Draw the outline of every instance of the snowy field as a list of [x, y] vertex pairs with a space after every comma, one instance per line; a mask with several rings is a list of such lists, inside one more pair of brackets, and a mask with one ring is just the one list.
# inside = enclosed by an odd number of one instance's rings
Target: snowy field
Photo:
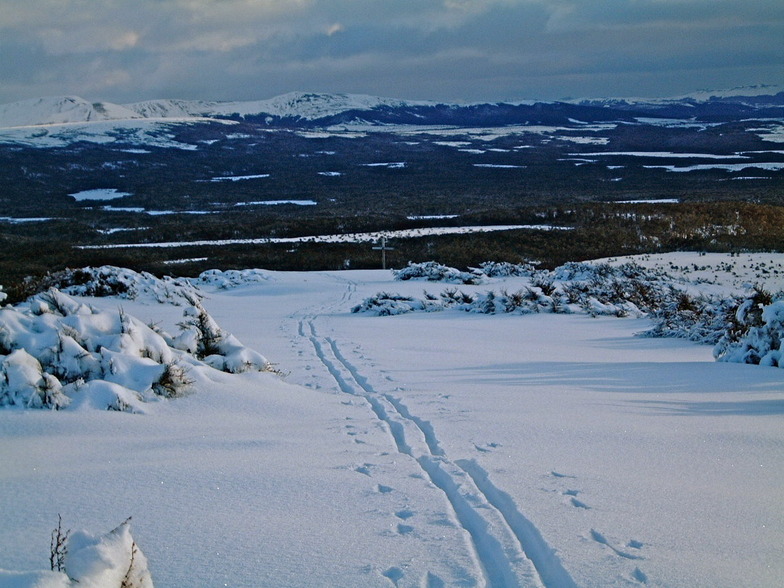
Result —
[[[682, 340], [634, 337], [651, 325], [646, 318], [591, 317], [585, 314], [480, 315], [453, 310], [382, 317], [351, 313], [351, 308], [382, 290], [421, 297], [424, 289], [437, 295], [447, 284], [393, 280], [390, 271], [255, 272], [253, 282], [203, 285], [204, 306], [221, 326], [288, 374], [283, 380], [271, 373], [213, 374], [183, 398], [148, 403], [141, 414], [80, 408], [61, 411], [0, 409], [0, 569], [48, 570], [50, 534], [61, 513], [64, 526], [102, 534], [131, 516], [133, 537], [146, 556], [156, 587], [215, 586], [250, 587], [356, 587], [527, 586], [551, 588], [625, 586], [712, 587], [779, 586], [784, 575], [784, 372], [776, 368], [714, 362], [711, 347]], [[679, 255], [638, 257], [638, 262], [738, 288], [766, 273], [768, 288], [782, 288], [782, 256]], [[184, 309], [141, 296], [135, 300], [92, 298], [82, 301], [175, 331]], [[526, 278], [495, 278], [483, 285], [459, 287], [466, 292], [519, 288]], [[6, 575], [0, 586], [29, 586]]]

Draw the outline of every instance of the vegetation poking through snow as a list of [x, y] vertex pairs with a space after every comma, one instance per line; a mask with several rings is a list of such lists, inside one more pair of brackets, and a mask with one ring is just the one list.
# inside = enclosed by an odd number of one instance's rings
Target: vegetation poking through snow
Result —
[[58, 514], [58, 526], [52, 532], [50, 544], [50, 567], [51, 571], [63, 572], [65, 569], [64, 564], [67, 553], [67, 541], [70, 534], [70, 530], [63, 530], [62, 525], [62, 516]]
[[186, 319], [178, 325], [183, 331], [177, 341], [180, 347], [193, 354], [196, 358], [217, 369], [231, 373], [239, 373], [249, 371], [274, 371], [267, 359], [258, 353], [244, 346], [231, 334], [222, 330], [197, 299], [192, 297], [191, 304], [184, 312]]
[[156, 327], [149, 327], [120, 308], [117, 312], [101, 311], [80, 302], [56, 289], [50, 289], [19, 305], [0, 308], [0, 406], [57, 409], [82, 406], [113, 410], [139, 412], [145, 402], [163, 398], [177, 398], [188, 393], [198, 372], [209, 367], [232, 373], [250, 371], [276, 371], [262, 355], [245, 347], [231, 334], [221, 329], [202, 305], [199, 296], [185, 294], [184, 300], [189, 302], [179, 335], [173, 336]]
[[58, 526], [53, 530], [50, 551], [50, 571], [19, 572], [0, 569], [0, 586], [22, 588], [153, 588], [153, 582], [146, 557], [130, 533], [130, 517], [116, 528], [101, 536], [95, 536], [85, 531], [72, 532], [62, 528], [62, 519], [58, 514]]

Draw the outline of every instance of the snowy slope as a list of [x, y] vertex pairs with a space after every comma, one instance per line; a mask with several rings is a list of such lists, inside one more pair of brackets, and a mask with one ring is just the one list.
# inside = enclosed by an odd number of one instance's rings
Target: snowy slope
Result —
[[40, 98], [0, 105], [0, 127], [12, 127], [36, 125], [44, 125], [79, 122], [119, 120], [141, 118], [141, 115], [125, 107], [106, 102], [96, 103], [91, 103], [81, 98], [73, 96]]
[[[0, 486], [10, 499], [0, 503], [0, 568], [22, 570], [46, 567], [49, 534], [60, 512], [69, 526], [108, 528], [132, 514], [135, 534], [157, 586], [534, 586], [547, 587], [664, 586], [777, 587], [784, 572], [781, 489], [784, 485], [784, 399], [780, 369], [713, 362], [710, 347], [679, 340], [634, 337], [649, 326], [648, 320], [547, 314], [488, 316], [455, 311], [380, 318], [350, 313], [351, 306], [381, 290], [422, 297], [423, 288], [436, 294], [446, 285], [394, 281], [389, 271], [257, 272], [223, 281], [216, 273], [202, 283], [205, 306], [218, 323], [289, 373], [284, 382], [269, 374], [215, 375], [190, 396], [152, 405], [145, 415], [90, 410], [78, 412], [0, 410]], [[96, 308], [124, 312], [172, 331], [183, 309], [141, 298], [135, 300], [89, 299]], [[464, 290], [519, 289], [527, 278], [498, 278]], [[686, 275], [695, 258], [678, 254], [649, 262], [678, 266]], [[736, 259], [699, 259], [718, 268]]]
[[284, 118], [294, 118], [308, 120], [316, 120], [352, 110], [369, 110], [383, 106], [394, 108], [428, 104], [424, 102], [412, 102], [394, 99], [352, 94], [331, 94], [292, 92], [266, 100], [214, 102], [176, 100], [154, 100], [124, 105], [124, 107], [146, 117], [193, 116], [260, 116], [267, 115]]

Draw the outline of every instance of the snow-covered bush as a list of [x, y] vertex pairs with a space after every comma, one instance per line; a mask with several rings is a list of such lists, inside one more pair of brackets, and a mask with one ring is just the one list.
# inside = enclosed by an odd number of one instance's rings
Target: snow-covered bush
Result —
[[653, 311], [650, 315], [654, 322], [654, 326], [640, 335], [648, 337], [665, 337], [687, 339], [696, 342], [715, 345], [719, 340], [723, 338], [734, 321], [733, 317], [739, 303], [736, 298], [703, 295], [692, 296], [685, 292], [680, 292]]
[[[616, 267], [605, 264], [569, 263], [552, 271], [536, 270], [528, 272], [529, 283], [516, 292], [493, 291], [477, 294], [469, 294], [453, 289], [447, 289], [438, 297], [427, 294], [425, 299], [395, 297], [382, 293], [354, 307], [353, 312], [368, 312], [376, 314], [395, 314], [423, 310], [429, 311], [450, 308], [471, 312], [490, 314], [508, 313], [523, 314], [539, 312], [571, 313], [580, 312], [593, 315], [642, 316], [661, 307], [678, 296], [680, 291], [671, 286], [672, 278], [661, 272], [650, 271], [633, 264]], [[445, 266], [420, 264], [408, 266], [412, 275], [450, 275]]]
[[159, 278], [147, 272], [136, 272], [129, 269], [106, 265], [98, 267], [87, 267], [79, 269], [68, 269], [53, 273], [37, 279], [29, 278], [25, 281], [26, 294], [33, 295], [54, 288], [71, 295], [100, 297], [115, 296], [120, 298], [135, 299], [143, 295], [159, 302], [180, 305], [186, 303], [189, 297], [200, 296], [198, 290], [186, 279], [179, 279], [166, 276]]
[[218, 289], [225, 290], [248, 284], [270, 281], [271, 277], [268, 271], [257, 269], [235, 270], [222, 270], [212, 269], [203, 272], [190, 282], [200, 285], [209, 285]]
[[514, 264], [507, 262], [495, 262], [489, 261], [481, 264], [475, 271], [484, 275], [490, 278], [499, 277], [525, 277], [530, 276], [536, 271], [533, 265], [529, 264]]
[[358, 305], [352, 308], [352, 313], [365, 313], [374, 314], [380, 316], [386, 316], [402, 314], [417, 311], [421, 311], [432, 312], [442, 310], [444, 306], [438, 301], [426, 296], [425, 299], [417, 299], [412, 297], [382, 292], [366, 299]]
[[186, 319], [179, 325], [183, 332], [174, 342], [175, 346], [194, 354], [196, 358], [219, 370], [231, 373], [239, 373], [253, 370], [258, 371], [271, 370], [271, 365], [265, 357], [241, 344], [233, 335], [222, 330], [197, 299], [191, 299], [192, 305], [184, 310]]
[[94, 536], [84, 531], [71, 533], [62, 531], [59, 525], [53, 534], [52, 555], [50, 561], [51, 571], [18, 572], [0, 569], [0, 587], [9, 588], [153, 588], [153, 583], [147, 560], [130, 533], [130, 518], [116, 528], [102, 536]]
[[784, 300], [781, 296], [773, 297], [770, 293], [757, 289], [753, 295], [745, 300], [738, 306], [732, 323], [714, 348], [714, 355], [717, 361], [755, 364], [770, 366], [784, 367], [784, 351], [781, 346], [784, 339]]
[[0, 407], [39, 408], [60, 409], [68, 407], [88, 407], [126, 411], [141, 411], [144, 402], [162, 398], [176, 398], [188, 392], [193, 382], [191, 371], [209, 367], [233, 373], [251, 370], [274, 371], [264, 357], [243, 345], [232, 335], [222, 330], [202, 306], [198, 298], [190, 296], [181, 333], [174, 337], [155, 327], [149, 326], [122, 311], [101, 311], [81, 303], [54, 288], [30, 299], [25, 304], [0, 308]]
[[434, 261], [428, 261], [430, 262], [416, 263], [409, 262], [406, 268], [399, 270], [393, 270], [393, 275], [396, 280], [407, 280], [422, 279], [427, 281], [469, 284], [481, 284], [483, 280], [482, 276], [474, 273], [464, 272], [454, 268], [440, 264]]

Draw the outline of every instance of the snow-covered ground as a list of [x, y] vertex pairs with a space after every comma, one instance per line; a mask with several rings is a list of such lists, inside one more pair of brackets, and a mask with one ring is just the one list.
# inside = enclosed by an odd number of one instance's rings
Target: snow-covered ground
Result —
[[[421, 297], [423, 289], [438, 295], [446, 285], [393, 279], [390, 271], [256, 272], [245, 282], [238, 273], [203, 281], [204, 306], [222, 327], [289, 373], [283, 381], [271, 373], [214, 374], [187, 397], [148, 403], [143, 414], [90, 410], [0, 410], [0, 568], [16, 570], [48, 569], [49, 537], [60, 513], [65, 527], [106, 530], [133, 516], [133, 538], [146, 556], [155, 586], [357, 586], [486, 586], [778, 586], [784, 574], [784, 510], [780, 507], [784, 482], [784, 372], [776, 368], [713, 362], [712, 348], [682, 340], [634, 337], [650, 325], [647, 319], [592, 317], [585, 314], [481, 315], [452, 310], [381, 317], [349, 312], [361, 300], [382, 290]], [[745, 258], [680, 254], [637, 259], [685, 275], [720, 279], [732, 288], [782, 266], [782, 255]], [[157, 302], [143, 295], [134, 300], [86, 299], [97, 308], [122, 312], [174, 332], [184, 308]], [[484, 284], [459, 286], [466, 292], [519, 288], [527, 278], [494, 278]], [[780, 288], [782, 281], [771, 271], [767, 287]]]

